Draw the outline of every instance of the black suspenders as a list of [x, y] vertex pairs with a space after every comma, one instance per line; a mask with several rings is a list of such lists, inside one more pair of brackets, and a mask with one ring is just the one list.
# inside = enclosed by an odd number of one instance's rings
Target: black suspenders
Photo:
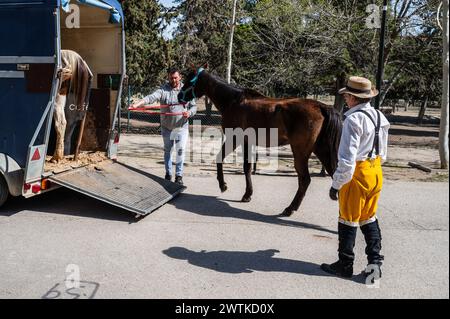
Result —
[[368, 155], [369, 158], [371, 158], [374, 150], [375, 148], [375, 154], [378, 156], [380, 154], [379, 145], [379, 134], [381, 123], [381, 117], [378, 110], [375, 110], [377, 115], [377, 123], [375, 123], [375, 122], [368, 112], [367, 112], [363, 110], [358, 110], [353, 113], [360, 112], [366, 115], [371, 121], [375, 127], [375, 135], [372, 149]]

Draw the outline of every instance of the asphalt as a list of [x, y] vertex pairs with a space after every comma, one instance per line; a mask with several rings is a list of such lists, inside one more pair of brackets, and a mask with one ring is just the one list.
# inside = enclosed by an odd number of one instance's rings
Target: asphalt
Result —
[[[337, 204], [328, 198], [330, 179], [315, 175], [299, 211], [289, 218], [277, 217], [293, 198], [297, 185], [296, 176], [253, 175], [254, 194], [250, 203], [239, 202], [244, 192], [244, 176], [233, 173], [226, 174], [229, 190], [224, 193], [220, 193], [212, 166], [187, 166], [184, 178], [187, 188], [184, 193], [144, 218], [136, 219], [132, 214], [65, 189], [61, 189], [29, 199], [13, 198], [0, 211], [0, 298], [73, 298], [77, 294], [82, 298], [252, 298], [370, 298], [449, 298], [449, 183], [404, 182], [385, 180], [378, 213], [383, 237], [383, 276], [378, 286], [368, 285], [359, 273], [365, 268], [364, 239], [359, 231], [356, 246], [355, 277], [349, 280], [331, 277], [320, 270], [320, 263], [335, 261], [337, 256]], [[161, 164], [142, 155], [132, 155], [131, 149], [140, 150], [139, 142], [128, 141], [121, 149], [121, 161], [155, 174], [163, 175]], [[81, 287], [70, 290], [73, 278], [79, 278]]]

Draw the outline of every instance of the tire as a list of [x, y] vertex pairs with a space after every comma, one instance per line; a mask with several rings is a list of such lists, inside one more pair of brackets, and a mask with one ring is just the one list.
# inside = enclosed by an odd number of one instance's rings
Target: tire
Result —
[[8, 186], [3, 176], [0, 173], [0, 207], [5, 203], [9, 195], [9, 191]]

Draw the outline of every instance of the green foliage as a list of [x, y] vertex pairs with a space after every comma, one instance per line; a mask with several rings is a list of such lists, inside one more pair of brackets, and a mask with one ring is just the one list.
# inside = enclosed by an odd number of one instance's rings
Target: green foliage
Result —
[[166, 72], [169, 62], [170, 43], [166, 43], [161, 34], [163, 19], [163, 11], [159, 4], [154, 0], [127, 0], [122, 2], [125, 18], [126, 46], [127, 66], [130, 85], [135, 86], [141, 86], [151, 88], [157, 87], [163, 82], [166, 77]]
[[[369, 14], [366, 10], [367, 5], [375, 3], [381, 10], [382, 0], [354, 1], [350, 0], [239, 0], [232, 58], [232, 81], [243, 87], [249, 87], [274, 96], [303, 96], [311, 94], [336, 94], [336, 81], [350, 75], [366, 76], [375, 82], [378, 60], [379, 30], [367, 28], [366, 21]], [[127, 47], [127, 62], [131, 82], [140, 85], [155, 86], [165, 80], [167, 66], [175, 65], [187, 70], [191, 64], [198, 65], [208, 62], [211, 71], [225, 79], [233, 0], [176, 0], [176, 7], [165, 10], [154, 0], [128, 0], [123, 2], [126, 17]], [[390, 97], [406, 98], [405, 95], [422, 97], [427, 93], [432, 100], [440, 97], [442, 64], [442, 34], [436, 26], [436, 12], [439, 0], [403, 0], [389, 2], [384, 65], [386, 83], [383, 87]], [[176, 22], [178, 26], [173, 39], [164, 40], [161, 36], [164, 24]]]
[[178, 49], [179, 54], [175, 58], [178, 65], [183, 68], [188, 68], [191, 64], [198, 65], [208, 62], [210, 69], [214, 71], [221, 76], [225, 76], [226, 56], [228, 43], [229, 29], [229, 25], [231, 18], [231, 11], [232, 1], [228, 0], [219, 0], [215, 1], [205, 0], [178, 0], [178, 29], [176, 35], [174, 44]]

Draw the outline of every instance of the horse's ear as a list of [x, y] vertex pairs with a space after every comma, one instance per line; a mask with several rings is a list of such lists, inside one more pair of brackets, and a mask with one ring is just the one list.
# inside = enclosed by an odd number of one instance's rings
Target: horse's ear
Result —
[[208, 62], [205, 62], [202, 67], [205, 69], [208, 69]]
[[197, 70], [194, 64], [192, 63], [190, 63], [190, 67], [195, 73], [196, 75]]

